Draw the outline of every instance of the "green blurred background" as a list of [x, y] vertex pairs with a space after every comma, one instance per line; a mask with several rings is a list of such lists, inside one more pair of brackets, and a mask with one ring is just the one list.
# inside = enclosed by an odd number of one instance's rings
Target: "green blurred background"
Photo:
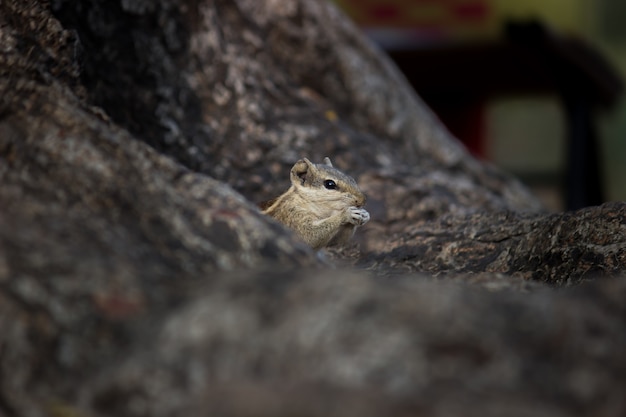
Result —
[[[622, 78], [626, 80], [626, 0], [349, 0], [335, 0], [336, 4], [341, 8], [376, 41], [384, 47], [407, 41], [427, 45], [435, 43], [466, 43], [497, 39], [502, 36], [503, 23], [508, 20], [538, 19], [559, 35], [579, 37], [603, 56]], [[483, 157], [517, 176], [530, 185], [549, 207], [558, 210], [563, 209], [562, 182], [567, 144], [563, 111], [558, 97], [547, 96], [513, 96], [489, 100], [485, 107], [485, 149]], [[597, 112], [601, 172], [603, 176], [605, 200], [626, 200], [626, 162], [626, 100], [620, 99], [617, 105], [609, 111]]]

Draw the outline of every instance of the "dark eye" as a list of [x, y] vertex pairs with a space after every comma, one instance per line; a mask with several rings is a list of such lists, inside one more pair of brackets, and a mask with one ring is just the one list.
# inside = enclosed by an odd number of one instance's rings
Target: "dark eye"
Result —
[[324, 186], [326, 189], [333, 190], [337, 189], [337, 187], [336, 183], [332, 180], [325, 180], [324, 182]]

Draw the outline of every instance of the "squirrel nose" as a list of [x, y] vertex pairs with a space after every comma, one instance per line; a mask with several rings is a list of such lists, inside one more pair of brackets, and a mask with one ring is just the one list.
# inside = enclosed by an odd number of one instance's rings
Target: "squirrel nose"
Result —
[[366, 200], [366, 196], [363, 194], [359, 194], [361, 195], [356, 196], [355, 201], [355, 206], [360, 208], [361, 207], [365, 204]]

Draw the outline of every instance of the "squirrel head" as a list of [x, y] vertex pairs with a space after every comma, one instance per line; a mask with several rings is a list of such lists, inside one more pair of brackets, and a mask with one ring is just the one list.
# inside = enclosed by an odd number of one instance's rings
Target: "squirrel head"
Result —
[[334, 202], [351, 206], [362, 207], [366, 201], [366, 196], [360, 189], [353, 178], [334, 168], [329, 158], [325, 156], [323, 164], [315, 164], [311, 162], [306, 158], [300, 160], [295, 163], [291, 170], [291, 182], [296, 191], [306, 194], [308, 199], [317, 202]]

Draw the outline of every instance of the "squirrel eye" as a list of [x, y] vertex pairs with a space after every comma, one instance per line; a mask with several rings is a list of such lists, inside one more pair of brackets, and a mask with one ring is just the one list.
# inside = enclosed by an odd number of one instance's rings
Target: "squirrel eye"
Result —
[[327, 189], [332, 190], [337, 189], [337, 187], [336, 183], [332, 180], [325, 180], [324, 183], [324, 187]]

